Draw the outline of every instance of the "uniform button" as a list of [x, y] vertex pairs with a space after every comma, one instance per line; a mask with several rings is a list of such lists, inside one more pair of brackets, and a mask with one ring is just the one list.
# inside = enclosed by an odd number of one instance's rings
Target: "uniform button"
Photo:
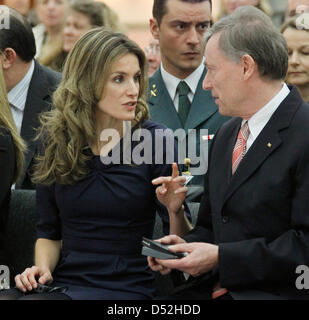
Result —
[[222, 222], [225, 223], [227, 223], [229, 221], [229, 217], [227, 216], [223, 216], [222, 218]]

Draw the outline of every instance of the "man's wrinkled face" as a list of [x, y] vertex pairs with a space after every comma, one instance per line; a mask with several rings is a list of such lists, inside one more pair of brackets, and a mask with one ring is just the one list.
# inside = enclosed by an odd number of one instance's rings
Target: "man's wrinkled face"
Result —
[[211, 90], [212, 95], [218, 107], [220, 114], [233, 117], [242, 115], [240, 108], [242, 104], [242, 96], [245, 94], [243, 84], [243, 70], [241, 64], [232, 61], [223, 54], [219, 47], [219, 40], [220, 34], [215, 34], [207, 43], [205, 51], [205, 64], [208, 70], [203, 83], [203, 90]]

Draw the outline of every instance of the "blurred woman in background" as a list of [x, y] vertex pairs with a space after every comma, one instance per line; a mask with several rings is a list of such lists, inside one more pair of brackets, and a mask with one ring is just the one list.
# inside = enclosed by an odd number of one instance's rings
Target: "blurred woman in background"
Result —
[[84, 34], [89, 30], [96, 27], [105, 26], [105, 22], [103, 17], [103, 13], [102, 6], [99, 2], [87, 1], [76, 1], [70, 6], [68, 15], [66, 19], [64, 28], [63, 33], [62, 46], [53, 48], [49, 51], [49, 56], [45, 58], [44, 65], [49, 67], [55, 71], [62, 72], [64, 63], [67, 56], [69, 52], [80, 37]]
[[283, 25], [281, 31], [287, 43], [288, 48], [289, 52], [289, 64], [286, 81], [291, 84], [295, 85], [298, 89], [302, 97], [305, 101], [309, 102], [309, 25], [307, 29], [297, 29], [297, 22], [298, 16], [293, 17], [288, 19]]
[[35, 37], [36, 45], [37, 52], [35, 57], [41, 64], [46, 65], [46, 60], [48, 60], [51, 52], [62, 46], [63, 29], [68, 12], [69, 6], [69, 0], [36, 0], [36, 9], [39, 19], [40, 23], [32, 29]]

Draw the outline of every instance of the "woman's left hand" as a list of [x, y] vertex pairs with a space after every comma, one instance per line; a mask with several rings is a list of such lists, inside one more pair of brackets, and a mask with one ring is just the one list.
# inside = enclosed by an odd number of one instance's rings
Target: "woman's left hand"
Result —
[[159, 201], [164, 205], [165, 205], [170, 213], [178, 213], [181, 208], [187, 194], [188, 188], [184, 186], [186, 179], [184, 176], [179, 176], [178, 167], [176, 163], [172, 163], [172, 176], [168, 177], [160, 177], [153, 180], [151, 184], [158, 186], [156, 189], [156, 194]]

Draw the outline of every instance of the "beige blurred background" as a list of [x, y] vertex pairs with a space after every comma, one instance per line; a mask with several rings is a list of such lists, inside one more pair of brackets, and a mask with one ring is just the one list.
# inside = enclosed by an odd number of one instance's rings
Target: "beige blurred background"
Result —
[[149, 20], [152, 16], [152, 10], [153, 0], [102, 0], [109, 6], [118, 14], [120, 22], [124, 25], [124, 31], [131, 39], [135, 41], [143, 48], [147, 45], [152, 36], [149, 31]]

